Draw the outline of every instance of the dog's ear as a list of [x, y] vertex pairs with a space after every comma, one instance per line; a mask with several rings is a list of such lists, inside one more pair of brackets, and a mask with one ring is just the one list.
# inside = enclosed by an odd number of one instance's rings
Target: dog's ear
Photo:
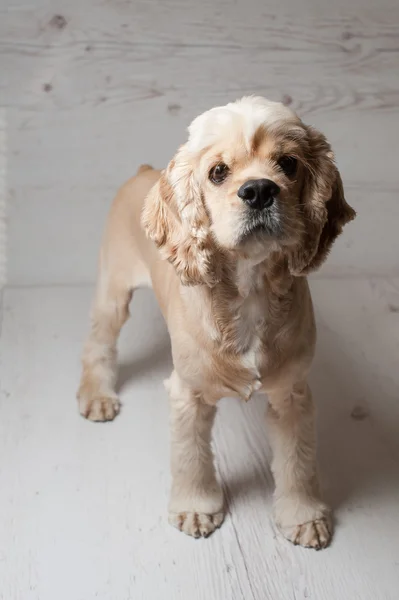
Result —
[[343, 226], [357, 215], [346, 201], [341, 178], [334, 161], [334, 156], [330, 146], [325, 137], [320, 133], [312, 128], [308, 128], [308, 147], [306, 159], [306, 174], [299, 209], [302, 213], [304, 227], [301, 242], [288, 254], [289, 267], [292, 274], [296, 276], [305, 275], [319, 267], [325, 260], [336, 238], [342, 231]]
[[198, 285], [203, 284], [213, 287], [219, 280], [219, 262], [216, 257], [216, 249], [210, 230], [209, 219], [204, 205], [200, 187], [195, 179], [194, 170], [191, 160], [186, 157], [186, 151], [183, 145], [149, 193], [145, 201], [142, 216], [142, 224], [147, 235], [158, 247], [162, 256], [172, 264], [184, 285]]

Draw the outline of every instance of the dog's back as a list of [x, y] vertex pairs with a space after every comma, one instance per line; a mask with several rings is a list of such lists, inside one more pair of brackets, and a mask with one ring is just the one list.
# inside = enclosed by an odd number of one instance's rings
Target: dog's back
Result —
[[158, 259], [159, 254], [152, 243], [146, 237], [140, 225], [142, 207], [147, 194], [160, 177], [160, 171], [154, 169], [148, 165], [141, 165], [138, 170], [137, 175], [128, 180], [119, 190], [112, 204], [108, 218], [100, 258], [100, 275], [106, 276], [111, 275], [118, 282], [130, 289], [145, 286], [151, 286], [151, 280], [149, 270], [152, 259]]

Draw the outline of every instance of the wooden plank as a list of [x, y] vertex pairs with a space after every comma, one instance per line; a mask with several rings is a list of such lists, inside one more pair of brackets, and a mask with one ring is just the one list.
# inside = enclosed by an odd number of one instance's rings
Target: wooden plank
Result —
[[[123, 417], [110, 427], [94, 427], [79, 417], [75, 397], [78, 379], [80, 346], [87, 323], [90, 290], [61, 288], [26, 291], [6, 291], [1, 351], [0, 452], [2, 458], [0, 470], [0, 513], [0, 599], [5, 600], [90, 600], [95, 598], [145, 600], [149, 597], [178, 600], [205, 600], [209, 588], [216, 597], [243, 600], [251, 598], [248, 580], [231, 523], [225, 523], [225, 536], [197, 542], [182, 535], [167, 524], [167, 492], [169, 481], [167, 403], [162, 381], [170, 373], [171, 363], [162, 319], [148, 294], [135, 298], [137, 344], [131, 345], [132, 330], [126, 331], [121, 342], [121, 384], [123, 388]], [[132, 378], [131, 359], [136, 356], [134, 385], [128, 382], [125, 364], [128, 355]]]
[[366, 11], [368, 2], [361, 0], [355, 10], [337, 17], [334, 9], [310, 12], [310, 2], [296, 3], [302, 14], [295, 15], [295, 4], [290, 8], [295, 18], [278, 11], [269, 13], [261, 2], [238, 2], [234, 11], [229, 10], [230, 2], [177, 3], [136, 2], [134, 14], [128, 5], [122, 11], [109, 4], [93, 5], [91, 12], [77, 2], [70, 3], [68, 13], [58, 25], [56, 16], [41, 8], [37, 0], [34, 8], [7, 13], [1, 24], [2, 60], [8, 72], [0, 85], [6, 102], [13, 108], [40, 109], [50, 96], [59, 109], [112, 102], [116, 105], [174, 95], [177, 103], [194, 102], [192, 114], [246, 92], [255, 92], [287, 100], [303, 114], [342, 108], [358, 111], [372, 108], [383, 110], [397, 109], [398, 81], [390, 75], [397, 66], [399, 47], [396, 23], [399, 9], [391, 2], [391, 10]]
[[274, 600], [351, 598], [365, 600], [396, 600], [399, 580], [399, 562], [397, 505], [399, 500], [398, 387], [397, 352], [399, 341], [399, 280], [378, 279], [374, 281], [320, 280], [312, 284], [319, 325], [318, 353], [311, 380], [319, 411], [319, 445], [323, 478], [328, 498], [336, 510], [337, 530], [332, 548], [319, 553], [298, 549], [279, 537], [271, 517], [272, 480], [270, 474], [267, 435], [263, 427], [264, 402], [261, 397], [246, 405], [227, 399], [222, 402], [215, 433], [216, 459], [229, 504], [229, 514], [222, 528], [210, 540], [195, 541], [170, 528], [166, 522], [167, 491], [169, 484], [167, 403], [162, 381], [171, 368], [167, 334], [154, 300], [146, 291], [137, 295], [132, 303], [132, 318], [123, 334], [120, 345], [122, 415], [111, 424], [95, 425], [78, 417], [74, 396], [79, 374], [78, 358], [87, 321], [91, 288], [53, 288], [6, 290], [0, 350], [0, 513], [0, 599], [5, 600], [109, 600], [161, 598], [165, 600], [228, 598], [235, 600]]
[[[7, 186], [10, 206], [9, 257], [9, 280], [11, 284], [76, 283], [93, 280], [95, 257], [107, 207], [116, 189], [144, 160], [163, 166], [185, 138], [185, 129], [190, 120], [202, 110], [248, 93], [259, 93], [291, 105], [305, 120], [324, 130], [334, 146], [350, 199], [359, 209], [360, 219], [348, 229], [326, 267], [324, 274], [387, 274], [398, 271], [396, 234], [393, 230], [397, 214], [398, 186], [396, 172], [399, 132], [399, 79], [392, 76], [399, 64], [398, 7], [392, 0], [381, 1], [376, 8], [371, 0], [358, 0], [350, 5], [302, 0], [283, 8], [280, 2], [239, 1], [232, 6], [228, 0], [196, 2], [183, 0], [160, 3], [154, 0], [82, 3], [72, 0], [67, 7], [38, 0], [30, 4], [18, 1], [11, 7], [0, 1], [0, 101], [6, 111], [9, 151]], [[57, 259], [47, 259], [50, 244]]]

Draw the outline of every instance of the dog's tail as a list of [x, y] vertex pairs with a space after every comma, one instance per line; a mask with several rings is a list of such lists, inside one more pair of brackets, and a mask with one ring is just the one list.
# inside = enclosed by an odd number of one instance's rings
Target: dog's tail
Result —
[[152, 170], [153, 168], [152, 166], [147, 164], [143, 164], [138, 168], [137, 175], [149, 170]]

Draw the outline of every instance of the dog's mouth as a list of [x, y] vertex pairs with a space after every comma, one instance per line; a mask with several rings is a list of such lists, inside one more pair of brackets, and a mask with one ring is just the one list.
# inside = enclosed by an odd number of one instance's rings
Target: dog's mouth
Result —
[[252, 210], [245, 215], [244, 221], [239, 235], [240, 243], [244, 243], [250, 239], [256, 238], [260, 240], [262, 239], [266, 240], [271, 238], [275, 240], [280, 240], [283, 236], [282, 220], [277, 209], [273, 208], [272, 210], [266, 210], [256, 211]]

